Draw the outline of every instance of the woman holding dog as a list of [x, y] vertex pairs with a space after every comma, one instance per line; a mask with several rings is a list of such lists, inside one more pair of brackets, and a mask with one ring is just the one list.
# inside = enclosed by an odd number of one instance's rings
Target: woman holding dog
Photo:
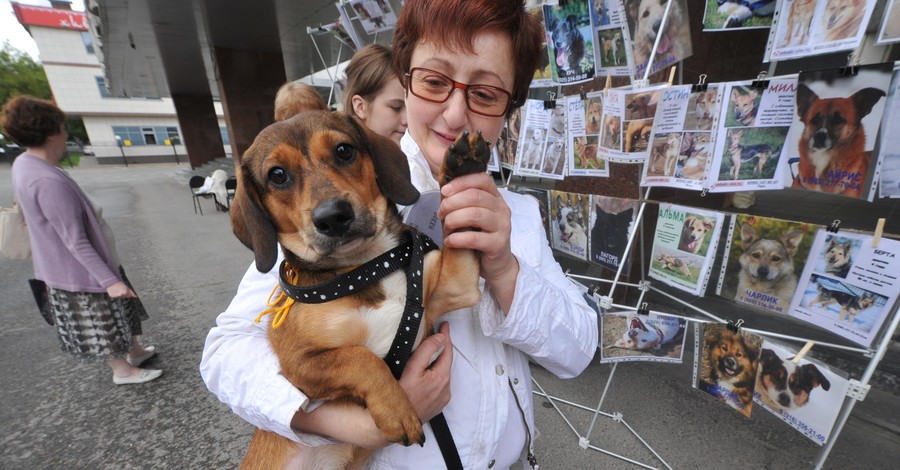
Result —
[[13, 186], [28, 226], [36, 279], [46, 282], [48, 293], [48, 307], [53, 315], [62, 349], [87, 362], [105, 362], [113, 370], [113, 382], [118, 385], [144, 383], [158, 378], [163, 371], [138, 368], [145, 361], [155, 355], [155, 347], [143, 347], [137, 338], [142, 332], [141, 322], [149, 317], [130, 285], [118, 261], [113, 235], [102, 217], [101, 209], [58, 164], [65, 153], [67, 136], [64, 126], [65, 114], [51, 102], [21, 95], [7, 102], [3, 109], [2, 126], [16, 143], [26, 148], [26, 152], [17, 157], [12, 169]]
[[389, 138], [399, 145], [401, 140], [407, 129], [407, 122], [405, 104], [405, 91], [393, 67], [391, 51], [382, 45], [374, 44], [366, 46], [354, 55], [345, 70], [346, 78], [346, 87], [344, 91], [344, 111], [360, 120], [371, 130], [378, 134]]
[[[478, 307], [447, 313], [438, 333], [424, 340], [407, 364], [400, 382], [424, 423], [441, 411], [446, 418], [464, 468], [505, 468], [528, 461], [534, 466], [534, 422], [529, 359], [560, 377], [575, 377], [589, 365], [598, 344], [597, 317], [552, 257], [536, 203], [527, 197], [499, 190], [490, 176], [484, 173], [458, 177], [440, 189], [445, 197], [438, 212], [448, 232], [473, 226], [476, 230], [453, 232], [444, 239], [444, 246], [479, 250], [484, 293]], [[394, 66], [404, 82], [409, 127], [400, 144], [409, 161], [413, 182], [421, 192], [440, 188], [436, 180], [445, 151], [463, 130], [481, 130], [485, 139], [495, 142], [509, 113], [524, 103], [537, 62], [543, 33], [537, 21], [525, 12], [522, 3], [505, 0], [445, 1], [407, 0], [400, 13], [393, 44]], [[378, 450], [368, 468], [444, 468], [444, 460], [428, 425], [424, 447], [388, 445], [364, 409], [326, 403], [312, 410], [308, 399], [282, 376], [265, 337], [268, 325], [253, 323], [277, 279], [277, 270], [263, 275], [250, 266], [230, 307], [219, 317], [207, 340], [200, 370], [209, 388], [238, 414], [255, 425], [312, 447], [332, 439]], [[435, 362], [429, 366], [432, 355], [439, 353]]]

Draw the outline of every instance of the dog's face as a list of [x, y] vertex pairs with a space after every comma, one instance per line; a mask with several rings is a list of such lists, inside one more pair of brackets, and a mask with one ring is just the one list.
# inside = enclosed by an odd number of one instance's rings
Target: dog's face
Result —
[[638, 316], [632, 316], [629, 322], [629, 329], [624, 333], [622, 337], [615, 342], [614, 346], [620, 348], [646, 351], [655, 349], [660, 346], [663, 339], [655, 329], [650, 330]]
[[632, 220], [634, 209], [630, 208], [615, 214], [603, 210], [600, 205], [595, 205], [596, 218], [595, 223], [592, 229], [594, 243], [599, 243], [605, 251], [618, 255], [620, 250], [624, 250], [628, 237], [628, 230]]
[[861, 311], [871, 307], [875, 304], [875, 297], [868, 293], [864, 293], [858, 300], [859, 311]]
[[731, 130], [728, 132], [729, 144], [729, 149], [732, 150], [739, 149], [742, 135], [743, 131], [737, 131]]
[[563, 19], [557, 20], [554, 22], [551, 35], [556, 55], [556, 62], [558, 67], [568, 71], [572, 71], [578, 68], [578, 65], [584, 55], [584, 39], [577, 27], [577, 19], [574, 15], [570, 15]]
[[696, 93], [695, 96], [694, 112], [698, 119], [711, 119], [714, 109], [715, 95], [715, 91], [708, 91], [706, 92]]
[[314, 264], [318, 268], [336, 268], [361, 263], [390, 248], [394, 241], [376, 235], [389, 233], [396, 210], [394, 204], [412, 204], [418, 197], [418, 192], [411, 183], [405, 156], [391, 140], [367, 131], [345, 114], [321, 111], [303, 113], [265, 128], [243, 156], [237, 168], [238, 185], [231, 212], [232, 226], [237, 238], [255, 253], [257, 269], [264, 273], [273, 267], [277, 254], [277, 240], [298, 263]]
[[823, 18], [824, 25], [826, 30], [836, 30], [844, 27], [855, 21], [859, 17], [864, 0], [828, 0], [826, 6], [825, 14]]
[[743, 123], [750, 123], [755, 118], [756, 110], [756, 100], [758, 93], [756, 89], [751, 89], [746, 93], [744, 94], [740, 92], [736, 89], [732, 89], [731, 98], [734, 119]]
[[593, 99], [588, 102], [585, 118], [586, 118], [585, 129], [587, 134], [599, 134], [602, 111], [602, 103], [597, 99]]
[[[649, 55], [658, 34], [665, 11], [668, 0], [629, 0], [625, 5], [627, 19], [636, 44], [637, 62], [642, 62]], [[663, 55], [673, 52], [677, 42], [678, 30], [682, 27], [683, 15], [681, 1], [676, 0], [670, 9], [669, 18], [666, 22], [666, 27], [657, 49], [657, 53]]]
[[723, 330], [719, 336], [709, 343], [709, 360], [717, 379], [729, 384], [740, 382], [746, 383], [749, 378], [754, 378], [756, 373], [756, 361], [759, 355], [758, 349], [752, 344], [747, 342], [741, 334]]
[[842, 243], [838, 242], [836, 239], [832, 238], [824, 255], [826, 263], [826, 269], [843, 266], [851, 262], [850, 251], [853, 244], [849, 241]]
[[574, 206], [568, 201], [564, 201], [561, 196], [557, 196], [557, 206], [558, 210], [556, 223], [559, 231], [561, 242], [568, 242], [574, 237], [578, 235], [586, 235], [583, 212], [583, 198], [579, 195]]
[[774, 282], [793, 273], [794, 269], [792, 258], [796, 253], [803, 236], [803, 231], [799, 228], [793, 229], [784, 235], [781, 240], [764, 239], [759, 237], [751, 224], [743, 223], [741, 229], [741, 240], [743, 251], [739, 259], [740, 265], [751, 277], [763, 281]]
[[707, 234], [714, 228], [712, 221], [702, 218], [692, 216], [688, 216], [685, 220], [682, 233], [683, 240], [689, 244], [689, 248], [693, 249], [694, 246], [702, 243]]
[[814, 364], [806, 364], [801, 366], [789, 360], [782, 360], [772, 349], [762, 349], [760, 356], [757, 390], [767, 398], [769, 402], [782, 409], [790, 410], [802, 407], [808, 403], [811, 393], [815, 388], [820, 387], [827, 392], [830, 388], [830, 382]]
[[854, 139], [863, 128], [861, 122], [863, 118], [871, 112], [875, 104], [885, 95], [884, 91], [874, 88], [866, 88], [858, 91], [848, 98], [838, 98], [822, 99], [806, 85], [801, 83], [798, 87], [797, 96], [797, 108], [800, 119], [805, 125], [800, 142], [800, 148], [806, 147], [810, 151], [815, 152], [822, 151], [826, 152]]

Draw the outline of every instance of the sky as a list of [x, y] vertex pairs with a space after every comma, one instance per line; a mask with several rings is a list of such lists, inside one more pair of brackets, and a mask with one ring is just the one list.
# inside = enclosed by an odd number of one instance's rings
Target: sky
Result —
[[[18, 21], [15, 16], [9, 0], [0, 0], [0, 45], [7, 40], [15, 48], [25, 52], [37, 60], [39, 59], [38, 49], [34, 41], [30, 35]], [[17, 0], [16, 3], [50, 7], [50, 2], [45, 0]], [[84, 11], [84, 0], [72, 0], [72, 9], [78, 11]]]

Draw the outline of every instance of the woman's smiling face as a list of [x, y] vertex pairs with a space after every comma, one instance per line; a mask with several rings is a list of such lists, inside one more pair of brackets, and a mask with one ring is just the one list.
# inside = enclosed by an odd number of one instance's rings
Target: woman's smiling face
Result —
[[[408, 131], [427, 159], [433, 175], [437, 176], [445, 153], [450, 144], [465, 130], [475, 131], [481, 130], [485, 139], [495, 143], [505, 120], [505, 116], [489, 117], [477, 114], [468, 109], [464, 90], [454, 90], [449, 99], [443, 103], [433, 103], [417, 97], [407, 91]], [[474, 37], [472, 44], [474, 53], [454, 52], [440, 48], [429, 42], [422, 42], [414, 49], [410, 62], [410, 68], [421, 67], [441, 73], [459, 83], [486, 85], [502, 88], [512, 93], [514, 74], [511, 40], [503, 33], [483, 32]]]

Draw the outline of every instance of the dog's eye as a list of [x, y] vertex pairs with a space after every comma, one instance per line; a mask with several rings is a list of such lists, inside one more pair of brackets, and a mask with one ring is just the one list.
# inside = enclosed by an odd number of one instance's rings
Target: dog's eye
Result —
[[354, 147], [347, 143], [341, 143], [336, 146], [335, 150], [335, 154], [338, 160], [345, 163], [352, 161], [355, 156], [356, 151], [355, 151]]
[[268, 180], [277, 185], [282, 185], [286, 183], [289, 179], [288, 174], [283, 168], [279, 167], [274, 167], [269, 170], [268, 175]]
[[775, 255], [772, 256], [772, 261], [775, 262], [779, 262], [783, 259], [779, 256]]

